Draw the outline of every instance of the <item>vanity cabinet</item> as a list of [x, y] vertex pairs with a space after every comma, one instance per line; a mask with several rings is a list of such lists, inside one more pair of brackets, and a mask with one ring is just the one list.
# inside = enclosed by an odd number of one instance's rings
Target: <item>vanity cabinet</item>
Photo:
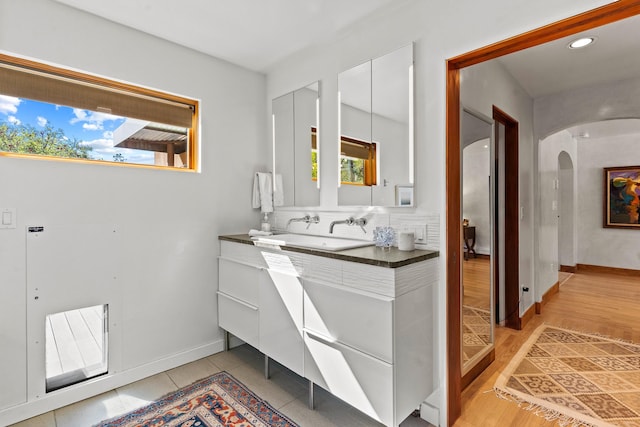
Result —
[[[264, 254], [249, 246], [223, 242], [219, 266], [218, 314], [219, 326], [300, 375], [303, 374], [302, 302], [302, 286], [294, 267], [287, 272], [284, 267], [278, 270], [277, 254], [268, 252]], [[273, 264], [270, 268], [267, 263], [270, 258]]]
[[[310, 251], [299, 252], [285, 248], [263, 248], [243, 243], [221, 241], [219, 304], [220, 326], [307, 379], [387, 426], [397, 426], [434, 391], [433, 303], [437, 276], [437, 258], [431, 257], [393, 267], [376, 265], [346, 260], [341, 254], [376, 252], [376, 248], [336, 252]], [[239, 309], [241, 315], [230, 311]]]

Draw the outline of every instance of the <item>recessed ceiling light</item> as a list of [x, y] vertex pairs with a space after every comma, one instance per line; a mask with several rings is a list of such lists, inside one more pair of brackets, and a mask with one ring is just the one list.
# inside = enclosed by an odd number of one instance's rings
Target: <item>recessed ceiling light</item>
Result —
[[577, 49], [582, 48], [594, 43], [596, 39], [595, 37], [583, 37], [585, 38], [580, 38], [575, 40], [568, 44], [568, 48], [573, 49]]

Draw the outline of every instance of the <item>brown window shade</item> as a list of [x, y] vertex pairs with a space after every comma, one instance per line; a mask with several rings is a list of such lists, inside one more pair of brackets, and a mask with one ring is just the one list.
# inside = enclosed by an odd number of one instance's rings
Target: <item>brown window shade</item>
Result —
[[317, 148], [317, 131], [316, 127], [311, 127], [311, 146], [312, 150], [316, 150]]
[[374, 144], [345, 137], [341, 137], [341, 154], [345, 156], [350, 157], [367, 160], [371, 158], [372, 154], [372, 150], [374, 150]]
[[101, 80], [100, 84], [83, 80], [76, 78], [78, 73], [71, 77], [62, 76], [54, 72], [55, 68], [51, 67], [52, 72], [35, 70], [25, 66], [7, 64], [0, 55], [0, 94], [29, 99], [94, 111], [106, 112], [118, 116], [129, 117], [188, 128], [192, 127], [192, 120], [195, 109], [194, 105], [156, 96], [130, 90], [124, 85]]

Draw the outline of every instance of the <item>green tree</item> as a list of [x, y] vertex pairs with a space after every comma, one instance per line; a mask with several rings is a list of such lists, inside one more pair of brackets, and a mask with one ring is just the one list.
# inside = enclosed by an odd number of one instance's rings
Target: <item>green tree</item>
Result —
[[346, 157], [341, 157], [340, 161], [341, 163], [341, 181], [344, 183], [353, 183], [364, 184], [364, 160]]
[[312, 151], [311, 154], [311, 163], [312, 167], [311, 174], [312, 179], [315, 180], [317, 179], [318, 165], [317, 151]]
[[88, 146], [82, 145], [80, 140], [74, 139], [69, 139], [60, 128], [56, 129], [49, 125], [42, 128], [37, 128], [31, 125], [11, 124], [4, 122], [0, 122], [0, 151], [24, 154], [36, 154], [50, 156], [69, 158], [80, 158], [87, 159], [92, 148]]

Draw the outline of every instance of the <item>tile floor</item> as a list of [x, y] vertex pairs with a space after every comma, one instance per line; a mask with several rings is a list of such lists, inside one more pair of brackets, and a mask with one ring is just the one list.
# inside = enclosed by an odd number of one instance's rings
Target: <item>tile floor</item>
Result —
[[[317, 386], [315, 390], [316, 410], [310, 411], [307, 405], [307, 381], [276, 363], [271, 363], [271, 380], [264, 379], [264, 360], [262, 354], [248, 345], [243, 345], [228, 352], [222, 352], [153, 376], [137, 382], [15, 424], [11, 427], [72, 427], [91, 426], [98, 422], [133, 410], [179, 388], [223, 370], [228, 372], [273, 406], [302, 426], [317, 427], [343, 426], [356, 427], [365, 426], [380, 427], [379, 423], [339, 400]], [[419, 418], [409, 416], [400, 427], [427, 427], [431, 425]]]

